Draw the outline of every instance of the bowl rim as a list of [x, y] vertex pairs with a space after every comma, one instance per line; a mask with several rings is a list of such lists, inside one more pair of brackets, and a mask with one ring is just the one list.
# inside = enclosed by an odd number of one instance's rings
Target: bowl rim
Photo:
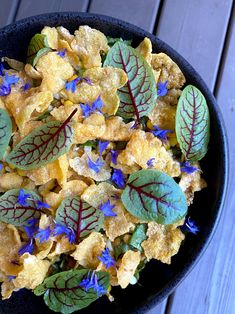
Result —
[[30, 16], [10, 24], [0, 29], [0, 38], [6, 33], [10, 32], [12, 28], [22, 26], [26, 23], [31, 23], [35, 19], [38, 21], [42, 22], [51, 18], [56, 18], [58, 21], [62, 18], [70, 16], [74, 18], [96, 18], [106, 23], [128, 29], [142, 37], [148, 37], [152, 41], [160, 45], [163, 50], [169, 52], [169, 56], [178, 64], [178, 59], [184, 67], [190, 69], [190, 77], [195, 77], [197, 81], [199, 81], [204, 91], [203, 93], [210, 102], [210, 106], [213, 110], [220, 130], [223, 149], [223, 161], [224, 168], [222, 192], [218, 200], [215, 214], [215, 218], [210, 230], [203, 243], [198, 249], [194, 255], [194, 259], [190, 263], [186, 263], [182, 268], [158, 293], [151, 297], [143, 304], [138, 307], [139, 313], [143, 313], [152, 308], [169, 296], [191, 272], [204, 254], [214, 235], [221, 217], [224, 208], [228, 190], [229, 176], [229, 150], [227, 132], [221, 110], [217, 103], [215, 98], [209, 88], [200, 75], [186, 59], [173, 48], [164, 41], [160, 39], [155, 35], [135, 25], [117, 18], [101, 14], [82, 12], [65, 11], [61, 12], [56, 12], [46, 13]]

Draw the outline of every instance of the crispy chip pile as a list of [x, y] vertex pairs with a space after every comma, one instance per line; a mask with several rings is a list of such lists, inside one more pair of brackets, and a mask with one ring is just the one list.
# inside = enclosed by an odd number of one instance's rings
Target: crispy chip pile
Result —
[[[0, 222], [0, 276], [2, 299], [8, 299], [13, 292], [23, 288], [34, 289], [61, 266], [61, 271], [76, 268], [86, 268], [97, 271], [101, 270], [110, 273], [110, 286], [119, 286], [124, 289], [130, 284], [135, 283], [143, 263], [154, 258], [169, 265], [172, 258], [178, 251], [185, 236], [179, 227], [183, 224], [183, 220], [171, 225], [160, 225], [153, 221], [145, 221], [131, 215], [125, 208], [121, 199], [123, 190], [113, 178], [114, 171], [122, 171], [126, 181], [131, 173], [144, 169], [156, 169], [176, 178], [187, 199], [189, 205], [193, 203], [194, 193], [206, 187], [198, 162], [192, 165], [199, 169], [191, 174], [182, 172], [180, 162], [184, 160], [174, 152], [179, 148], [175, 132], [175, 125], [177, 105], [186, 78], [176, 63], [164, 53], [152, 53], [152, 42], [147, 37], [135, 48], [139, 57], [146, 60], [145, 65], [151, 66], [156, 82], [156, 95], [159, 84], [167, 82], [167, 95], [157, 97], [152, 111], [140, 121], [119, 116], [120, 89], [128, 83], [128, 74], [122, 69], [109, 66], [103, 67], [103, 63], [110, 48], [107, 37], [99, 31], [88, 26], [80, 26], [73, 35], [64, 26], [54, 27], [45, 26], [41, 32], [47, 39], [47, 45], [50, 51], [40, 56], [35, 66], [6, 58], [5, 61], [15, 70], [4, 70], [9, 75], [15, 75], [20, 78], [11, 88], [11, 92], [5, 97], [0, 96], [0, 107], [7, 110], [12, 120], [13, 128], [12, 139], [1, 161], [0, 178], [0, 194], [13, 189], [29, 189], [39, 194], [43, 202], [47, 204], [38, 222], [40, 230], [46, 233], [50, 227], [48, 239], [43, 241], [38, 238], [33, 239], [33, 252], [19, 254], [19, 250], [30, 241], [24, 226], [18, 227]], [[34, 130], [48, 122], [56, 121], [62, 123], [77, 109], [69, 124], [74, 132], [73, 142], [67, 152], [56, 160], [31, 170], [20, 170], [6, 163], [6, 155], [23, 139]], [[66, 197], [77, 197], [100, 213], [104, 209], [104, 205], [111, 206], [113, 215], [104, 214], [104, 222], [100, 229], [94, 229], [84, 237], [73, 241], [67, 236], [72, 229], [71, 225], [62, 225], [68, 231], [57, 234], [53, 231], [56, 224], [56, 211]], [[130, 245], [132, 235], [139, 224], [145, 224], [147, 230], [145, 240], [141, 243], [142, 251]], [[68, 211], [65, 216], [77, 224], [79, 229], [92, 225], [92, 213], [87, 214], [91, 221], [84, 222], [80, 212], [77, 222], [74, 213]], [[106, 248], [115, 262], [113, 266], [107, 268], [101, 257]], [[172, 130], [165, 140], [154, 134], [156, 126], [163, 130]], [[107, 294], [110, 300], [114, 299], [107, 290]], [[0, 75], [0, 85], [4, 79]], [[99, 149], [104, 144], [104, 150]]]

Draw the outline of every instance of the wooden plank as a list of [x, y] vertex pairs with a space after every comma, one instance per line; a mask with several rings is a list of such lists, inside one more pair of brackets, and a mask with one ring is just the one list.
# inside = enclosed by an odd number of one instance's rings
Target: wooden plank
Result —
[[93, 0], [90, 5], [89, 12], [102, 14], [118, 18], [128, 22], [136, 25], [148, 31], [152, 32], [154, 27], [155, 21], [157, 14], [159, 8], [160, 0], [118, 0], [111, 0], [107, 1], [101, 0]]
[[15, 18], [15, 14], [18, 4], [18, 0], [1, 0], [0, 19], [0, 27], [2, 27], [13, 22], [14, 16]]
[[21, 1], [17, 15], [16, 19], [18, 20], [26, 17], [43, 13], [57, 12], [66, 11], [72, 11], [83, 12], [87, 10], [89, 0], [75, 0], [77, 1], [71, 0], [49, 0], [51, 1], [45, 0], [34, 1], [28, 0], [21, 0]]
[[[202, 259], [184, 282], [178, 288], [174, 295], [173, 302], [171, 306], [170, 313], [175, 314], [188, 314], [189, 312], [195, 314], [217, 314], [235, 314], [235, 254], [234, 248], [235, 234], [234, 224], [235, 226], [235, 217], [234, 213], [235, 203], [235, 196], [234, 192], [235, 184], [235, 179], [233, 174], [230, 179], [229, 190], [221, 221], [211, 244]], [[230, 174], [234, 173], [235, 169], [234, 159], [235, 157], [235, 142], [233, 125], [235, 118], [235, 23], [235, 10], [233, 10], [233, 16], [230, 23], [231, 27], [230, 34], [227, 41], [227, 49], [216, 90], [216, 94], [218, 103], [221, 107], [227, 130], [230, 150]]]
[[168, 43], [188, 60], [202, 76], [212, 91], [214, 86], [218, 69], [229, 17], [233, 0], [177, 0], [165, 0], [163, 6], [157, 30], [158, 37]]

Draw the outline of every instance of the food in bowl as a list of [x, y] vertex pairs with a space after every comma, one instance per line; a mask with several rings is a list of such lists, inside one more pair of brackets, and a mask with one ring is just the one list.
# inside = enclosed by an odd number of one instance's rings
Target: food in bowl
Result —
[[113, 302], [111, 286], [119, 286], [124, 289], [131, 284], [137, 284], [141, 271], [149, 260], [154, 259], [170, 264], [172, 258], [178, 251], [188, 231], [196, 234], [200, 228], [187, 216], [188, 206], [193, 203], [194, 193], [206, 187], [199, 162], [207, 152], [210, 124], [209, 113], [205, 98], [195, 86], [185, 84], [185, 77], [176, 63], [164, 53], [153, 54], [151, 42], [147, 37], [134, 49], [131, 42], [115, 38], [108, 38], [101, 32], [88, 26], [80, 26], [73, 36], [65, 27], [52, 28], [45, 26], [41, 33], [34, 35], [29, 45], [26, 64], [4, 57], [2, 61], [8, 64], [9, 69], [2, 63], [0, 69], [0, 152], [1, 164], [0, 187], [1, 194], [0, 201], [1, 252], [0, 259], [2, 284], [1, 289], [3, 299], [9, 298], [13, 292], [23, 288], [31, 289], [37, 295], [44, 295], [44, 300], [52, 311], [68, 313], [84, 308], [104, 294]]

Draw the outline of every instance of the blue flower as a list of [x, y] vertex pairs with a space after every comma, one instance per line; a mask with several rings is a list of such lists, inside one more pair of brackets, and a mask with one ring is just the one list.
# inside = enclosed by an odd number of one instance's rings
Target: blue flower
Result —
[[154, 127], [154, 130], [149, 131], [155, 136], [162, 140], [163, 142], [167, 141], [167, 133], [173, 133], [173, 131], [171, 130], [164, 130], [160, 129], [157, 125], [152, 126]]
[[100, 155], [101, 157], [102, 155], [102, 154], [106, 149], [110, 142], [108, 141], [99, 141], [98, 144], [98, 151]]
[[8, 282], [10, 282], [17, 277], [12, 275], [11, 275], [9, 276], [8, 277]]
[[118, 215], [116, 213], [112, 211], [115, 206], [116, 205], [111, 205], [110, 200], [107, 201], [107, 202], [103, 204], [103, 203], [100, 204], [99, 209], [103, 212], [105, 216], [110, 216], [114, 217]]
[[27, 83], [23, 86], [22, 87], [23, 91], [25, 92], [29, 89], [31, 88], [31, 84], [29, 83]]
[[50, 226], [45, 229], [38, 229], [38, 231], [36, 235], [34, 237], [39, 239], [41, 244], [43, 242], [45, 241], [49, 241], [48, 240], [51, 234], [52, 230], [50, 228]]
[[33, 239], [30, 239], [30, 241], [21, 247], [21, 248], [18, 252], [19, 255], [24, 255], [22, 254], [27, 253], [32, 254], [34, 250], [34, 248]]
[[24, 229], [28, 237], [29, 238], [31, 239], [37, 231], [38, 229], [38, 225], [39, 219], [33, 218], [35, 219], [32, 219], [28, 221], [28, 225], [24, 226]]
[[11, 92], [11, 85], [12, 85], [18, 82], [20, 78], [15, 75], [8, 75], [7, 72], [3, 78], [3, 81], [1, 85], [0, 86], [0, 96], [6, 96], [10, 94]]
[[81, 79], [87, 83], [87, 84], [92, 85], [93, 85], [92, 81], [88, 78], [85, 77]]
[[102, 255], [97, 257], [99, 258], [98, 259], [104, 264], [107, 269], [111, 267], [115, 266], [115, 261], [112, 256], [111, 256], [108, 248], [106, 248], [103, 252], [102, 250]]
[[8, 85], [4, 85], [4, 82], [1, 86], [0, 84], [0, 96], [6, 96], [10, 94], [11, 92], [11, 87]]
[[147, 165], [149, 168], [153, 167], [153, 163], [155, 159], [156, 158], [151, 158], [147, 161]]
[[3, 164], [0, 163], [0, 173], [3, 169]]
[[3, 78], [4, 74], [4, 66], [1, 62], [0, 65], [0, 76], [2, 76]]
[[83, 116], [86, 118], [88, 118], [92, 112], [92, 111], [91, 107], [87, 104], [80, 104], [80, 105], [82, 112]]
[[76, 236], [74, 230], [71, 228], [67, 228], [67, 227], [56, 223], [55, 225], [53, 234], [56, 236], [58, 235], [62, 235], [64, 234], [68, 239], [71, 244], [76, 242]]
[[183, 226], [182, 227], [183, 230], [194, 234], [197, 234], [199, 231], [200, 230], [198, 226], [196, 226], [195, 222], [188, 217], [187, 217], [185, 221]]
[[37, 207], [38, 209], [43, 208], [49, 209], [50, 207], [50, 205], [43, 202], [39, 200], [37, 202]]
[[73, 80], [66, 83], [65, 87], [66, 91], [67, 91], [71, 90], [73, 94], [74, 92], [75, 94], [76, 88], [76, 86], [78, 82], [82, 80], [82, 78], [80, 77], [78, 77], [74, 79]]
[[4, 84], [11, 86], [12, 85], [18, 82], [20, 78], [15, 75], [8, 75], [6, 72], [4, 79]]
[[116, 150], [110, 150], [111, 156], [111, 162], [115, 165], [117, 165], [117, 159], [119, 152]]
[[96, 111], [100, 111], [98, 112], [102, 113], [102, 110], [101, 110], [103, 106], [103, 103], [100, 96], [92, 103], [91, 107], [93, 112]]
[[93, 162], [89, 156], [88, 157], [88, 167], [94, 171], [95, 173], [99, 173], [101, 169], [100, 168], [106, 163], [100, 160], [102, 159], [98, 158], [94, 163], [94, 160]]
[[105, 288], [101, 285], [99, 284], [97, 274], [96, 276], [95, 271], [93, 271], [90, 277], [90, 273], [88, 273], [87, 278], [85, 278], [81, 281], [80, 286], [86, 289], [84, 290], [87, 291], [91, 289], [94, 289], [98, 296], [100, 296], [106, 293], [107, 292]]
[[66, 49], [65, 47], [64, 49], [60, 49], [57, 53], [57, 55], [58, 55], [62, 58], [64, 58], [67, 50]]
[[28, 206], [27, 202], [26, 201], [30, 196], [30, 194], [25, 194], [24, 190], [22, 189], [20, 189], [17, 201], [20, 205], [24, 206]]
[[123, 172], [119, 169], [114, 169], [111, 179], [119, 188], [124, 188], [125, 184]]
[[198, 170], [199, 169], [190, 165], [190, 162], [182, 162], [181, 164], [180, 162], [181, 167], [181, 171], [186, 173], [190, 174]]
[[168, 84], [168, 80], [167, 80], [164, 82], [160, 81], [157, 85], [157, 95], [160, 96], [165, 96], [168, 92], [167, 86]]

